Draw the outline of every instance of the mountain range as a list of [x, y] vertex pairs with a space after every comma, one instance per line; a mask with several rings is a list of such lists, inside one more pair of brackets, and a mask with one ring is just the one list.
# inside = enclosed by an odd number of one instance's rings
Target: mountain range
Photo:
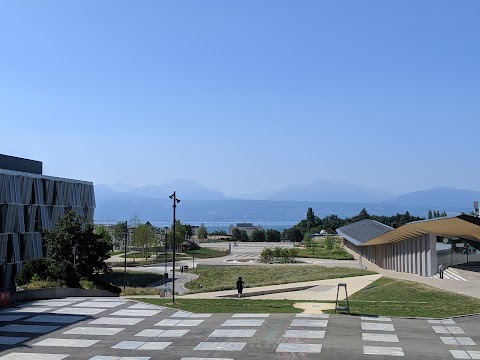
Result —
[[260, 193], [229, 196], [218, 190], [205, 187], [191, 180], [179, 179], [160, 185], [145, 185], [137, 187], [120, 183], [107, 186], [102, 184], [95, 185], [96, 204], [95, 219], [121, 219], [130, 218], [135, 212], [143, 219], [153, 221], [164, 221], [171, 216], [172, 204], [168, 197], [175, 190], [182, 201], [182, 206], [177, 206], [177, 212], [184, 220], [197, 221], [210, 221], [221, 218], [242, 221], [297, 221], [303, 218], [308, 207], [313, 207], [317, 217], [335, 214], [341, 217], [355, 216], [364, 207], [373, 215], [388, 215], [408, 211], [415, 216], [426, 216], [428, 210], [438, 210], [453, 214], [472, 211], [473, 200], [480, 200], [480, 192], [450, 187], [441, 187], [398, 195], [383, 190], [345, 183], [337, 183], [321, 179], [307, 185], [293, 185], [280, 189]]

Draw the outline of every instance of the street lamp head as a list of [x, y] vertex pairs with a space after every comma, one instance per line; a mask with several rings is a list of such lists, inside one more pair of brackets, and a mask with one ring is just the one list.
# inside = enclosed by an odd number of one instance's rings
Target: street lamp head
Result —
[[168, 197], [171, 199], [173, 199], [174, 195], [175, 194], [173, 194]]
[[179, 203], [180, 203], [180, 199], [176, 199], [176, 202]]

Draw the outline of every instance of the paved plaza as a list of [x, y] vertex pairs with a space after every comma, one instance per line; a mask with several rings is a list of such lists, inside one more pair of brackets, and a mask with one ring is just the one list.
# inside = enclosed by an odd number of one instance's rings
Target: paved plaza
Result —
[[[365, 317], [319, 314], [197, 314], [150, 305], [120, 298], [68, 298], [37, 301], [3, 309], [0, 313], [0, 360], [59, 360], [63, 359], [116, 360], [142, 360], [153, 359], [171, 360], [283, 359], [379, 359], [399, 357], [410, 359], [480, 359], [480, 316], [438, 320]], [[239, 307], [248, 300], [239, 298]]]

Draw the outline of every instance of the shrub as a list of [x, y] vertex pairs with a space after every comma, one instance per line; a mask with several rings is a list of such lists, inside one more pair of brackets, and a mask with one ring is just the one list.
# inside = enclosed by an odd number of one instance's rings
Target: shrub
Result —
[[17, 285], [21, 286], [29, 283], [35, 275], [36, 275], [44, 280], [46, 279], [47, 268], [48, 266], [46, 258], [40, 258], [38, 259], [32, 259], [25, 262], [19, 272], [16, 276], [15, 280]]
[[265, 263], [269, 263], [273, 261], [274, 256], [274, 252], [272, 249], [268, 248], [264, 248], [261, 252], [260, 257], [261, 255], [261, 261]]
[[96, 289], [97, 287], [95, 283], [91, 281], [86, 278], [81, 278], [79, 282], [82, 289]]
[[48, 277], [55, 280], [59, 280], [64, 282], [67, 287], [77, 288], [81, 286], [79, 282], [80, 278], [75, 268], [71, 262], [65, 260], [60, 262], [49, 262], [48, 273]]
[[278, 261], [282, 261], [283, 263], [292, 262], [294, 261], [294, 258], [298, 256], [298, 249], [294, 248], [289, 248], [291, 249], [285, 248], [277, 247], [272, 250], [271, 248], [266, 248], [262, 250], [261, 254], [261, 260], [266, 263], [271, 262], [274, 260]]
[[106, 290], [118, 295], [122, 292], [122, 289], [119, 287], [112, 284], [106, 282], [102, 280], [99, 279], [95, 281], [97, 288], [97, 289]]
[[332, 250], [334, 245], [334, 241], [333, 241], [332, 237], [328, 236], [325, 239], [324, 243], [325, 245], [325, 249], [328, 250]]

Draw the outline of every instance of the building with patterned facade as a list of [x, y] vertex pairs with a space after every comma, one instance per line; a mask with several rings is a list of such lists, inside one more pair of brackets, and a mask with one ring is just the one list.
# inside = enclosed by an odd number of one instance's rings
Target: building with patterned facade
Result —
[[95, 203], [93, 183], [85, 181], [46, 176], [42, 174], [42, 162], [30, 160], [0, 154], [0, 290], [13, 289], [15, 285], [14, 279], [25, 260], [43, 257], [42, 234], [43, 229], [52, 229], [59, 219], [70, 209], [82, 216], [86, 216], [88, 221], [93, 222]]

